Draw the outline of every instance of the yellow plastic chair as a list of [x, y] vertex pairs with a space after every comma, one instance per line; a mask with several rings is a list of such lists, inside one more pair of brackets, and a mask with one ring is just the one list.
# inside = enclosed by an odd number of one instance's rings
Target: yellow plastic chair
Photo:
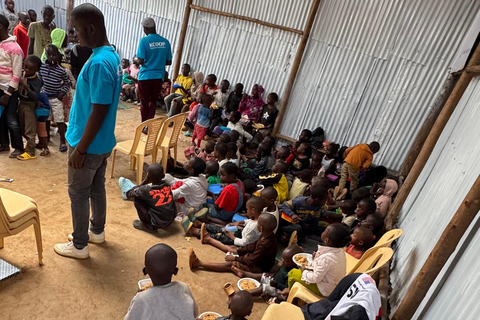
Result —
[[273, 304], [268, 307], [265, 312], [261, 320], [305, 320], [303, 313], [300, 308], [287, 302], [283, 302], [279, 304]]
[[39, 215], [38, 209], [36, 204], [31, 198], [7, 189], [0, 188], [0, 249], [4, 248], [4, 238], [9, 236], [16, 235], [30, 226], [33, 225], [35, 233], [39, 262], [39, 265], [43, 265], [43, 252], [41, 231]]
[[[153, 156], [153, 162], [156, 162], [158, 151], [160, 149], [162, 153], [162, 165], [166, 171], [167, 166], [169, 149], [174, 148], [173, 156], [175, 165], [176, 167], [177, 159], [177, 149], [178, 139], [187, 116], [189, 112], [185, 112], [171, 117], [166, 120], [157, 140], [157, 146], [154, 151]], [[167, 130], [171, 122], [173, 125], [172, 130]]]
[[[125, 154], [130, 155], [131, 159], [130, 164], [130, 169], [134, 171], [136, 166], [136, 181], [138, 185], [142, 182], [143, 164], [145, 156], [149, 155], [153, 155], [156, 149], [156, 143], [158, 135], [166, 119], [166, 116], [161, 117], [148, 120], [138, 125], [135, 132], [135, 136], [133, 140], [129, 140], [118, 143], [113, 150], [113, 157], [111, 173], [111, 179], [113, 175], [117, 150]], [[148, 135], [142, 135], [142, 130], [146, 125], [148, 128]]]
[[289, 294], [287, 298], [287, 302], [296, 305], [302, 306], [306, 304], [315, 302], [325, 298], [325, 297], [316, 294], [312, 292], [299, 282], [295, 282], [293, 286], [291, 288]]
[[371, 276], [381, 267], [385, 264], [392, 258], [393, 254], [393, 250], [391, 248], [386, 247], [382, 248], [376, 248], [376, 250], [370, 254], [364, 254], [357, 264], [346, 274], [359, 273], [365, 273]]

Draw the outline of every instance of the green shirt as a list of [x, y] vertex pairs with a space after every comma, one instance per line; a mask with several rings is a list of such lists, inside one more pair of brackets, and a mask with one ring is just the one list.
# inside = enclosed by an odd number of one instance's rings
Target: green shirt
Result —
[[34, 45], [33, 54], [39, 57], [41, 57], [46, 46], [52, 42], [50, 29], [45, 29], [41, 24], [41, 22], [34, 22], [29, 25], [28, 34], [29, 38], [35, 39]]
[[214, 176], [209, 176], [207, 179], [209, 185], [216, 184], [220, 184], [221, 182], [220, 177], [217, 175], [212, 175]]

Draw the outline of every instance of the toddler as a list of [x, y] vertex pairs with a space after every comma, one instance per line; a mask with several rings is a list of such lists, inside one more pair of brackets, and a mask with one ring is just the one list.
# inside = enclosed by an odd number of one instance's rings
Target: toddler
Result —
[[292, 170], [297, 172], [310, 168], [310, 155], [311, 157], [312, 148], [310, 144], [306, 142], [302, 142], [297, 149], [297, 154], [291, 165]]
[[374, 236], [371, 230], [363, 226], [357, 226], [351, 235], [350, 245], [347, 247], [346, 252], [355, 258], [359, 259], [364, 255], [365, 251], [369, 249], [373, 243], [374, 239]]
[[237, 165], [238, 166], [240, 166], [240, 162], [238, 154], [237, 155], [238, 149], [237, 144], [234, 142], [230, 142], [228, 143], [227, 144], [227, 152], [226, 157], [227, 161], [231, 162]]
[[211, 161], [213, 160], [206, 162], [206, 177], [209, 185], [213, 184], [217, 184], [221, 183], [220, 177], [218, 175], [219, 167], [220, 169], [219, 164], [217, 161]]
[[228, 162], [230, 162], [226, 158], [228, 151], [228, 147], [227, 143], [219, 141], [215, 146], [214, 153], [214, 157], [218, 160], [220, 167], [224, 164]]
[[313, 174], [312, 170], [308, 169], [305, 169], [300, 172], [299, 177], [295, 178], [291, 187], [288, 195], [287, 200], [292, 200], [297, 197], [300, 196], [304, 196], [305, 191], [306, 191], [308, 186], [312, 183]]
[[[213, 101], [213, 96], [207, 94], [203, 94], [202, 99], [202, 103], [198, 109], [198, 114], [196, 123], [194, 127], [194, 130], [192, 138], [192, 145], [196, 145], [197, 147], [201, 147], [201, 142], [204, 138], [206, 134], [208, 128], [209, 128], [212, 115], [211, 105]], [[194, 143], [197, 138], [197, 144]]]
[[278, 194], [276, 201], [278, 203], [283, 203], [287, 197], [289, 190], [288, 186], [288, 182], [285, 175], [288, 169], [288, 164], [281, 160], [277, 160], [272, 168], [272, 174], [267, 176], [259, 176], [260, 180], [264, 186], [273, 185]]
[[353, 230], [359, 223], [367, 218], [367, 216], [376, 212], [376, 204], [374, 200], [370, 198], [364, 198], [358, 202], [357, 208], [355, 211], [356, 217], [351, 226], [351, 230]]
[[262, 213], [267, 213], [272, 215], [276, 217], [277, 225], [275, 229], [274, 228], [274, 233], [276, 233], [278, 229], [279, 221], [279, 212], [277, 204], [275, 202], [277, 198], [278, 194], [278, 192], [272, 187], [266, 187], [265, 189], [261, 191], [261, 196], [263, 199], [265, 203], [265, 208], [264, 208]]
[[243, 290], [237, 291], [229, 298], [229, 302], [228, 307], [230, 309], [231, 313], [229, 316], [217, 318], [216, 320], [246, 320], [245, 316], [246, 317], [250, 315], [252, 311], [254, 304], [252, 295], [248, 291]]
[[398, 189], [398, 185], [396, 181], [392, 179], [383, 179], [380, 184], [381, 194], [375, 202], [377, 206], [376, 212], [384, 219], [386, 216], [392, 202], [392, 196], [396, 193]]
[[352, 225], [357, 217], [355, 213], [356, 212], [357, 204], [354, 200], [346, 200], [341, 202], [340, 207], [343, 216], [342, 223], [343, 224], [349, 228], [351, 228]]
[[381, 216], [375, 213], [371, 214], [369, 214], [364, 220], [360, 221], [358, 225], [361, 226], [365, 227], [373, 232], [374, 240], [375, 243], [380, 239], [383, 234], [384, 230], [384, 221]]
[[244, 179], [251, 179], [255, 181], [258, 181], [260, 175], [264, 174], [268, 169], [268, 165], [271, 157], [271, 145], [265, 142], [263, 142], [258, 145], [256, 156], [256, 161], [250, 164], [254, 168], [250, 171], [243, 171], [243, 175]]
[[250, 133], [245, 130], [241, 122], [240, 121], [241, 117], [241, 113], [237, 110], [233, 111], [231, 111], [228, 117], [229, 122], [228, 123], [227, 128], [234, 130], [238, 132], [240, 136], [238, 141], [242, 143], [245, 138], [246, 143], [248, 144], [252, 141], [253, 137]]

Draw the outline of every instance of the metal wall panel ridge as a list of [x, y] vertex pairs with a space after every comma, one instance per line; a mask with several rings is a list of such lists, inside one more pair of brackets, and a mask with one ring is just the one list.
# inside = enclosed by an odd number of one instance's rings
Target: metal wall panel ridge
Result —
[[[41, 21], [42, 19], [41, 13], [42, 9], [45, 5], [50, 5], [54, 8], [55, 12], [55, 17], [54, 21], [57, 27], [64, 29], [66, 28], [66, 16], [65, 7], [66, 3], [65, 0], [56, 1], [52, 0], [15, 0], [15, 9], [18, 13], [18, 11], [27, 11], [31, 9], [35, 10], [37, 14], [37, 21]], [[1, 7], [3, 11], [4, 5], [2, 0], [2, 4]]]

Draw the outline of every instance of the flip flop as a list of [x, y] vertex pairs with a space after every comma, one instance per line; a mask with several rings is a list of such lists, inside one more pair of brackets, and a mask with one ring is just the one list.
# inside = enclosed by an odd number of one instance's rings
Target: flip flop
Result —
[[188, 232], [193, 225], [193, 224], [188, 217], [189, 216], [185, 216], [182, 220], [181, 224], [185, 232], [185, 234], [188, 234]]
[[18, 160], [25, 161], [29, 160], [36, 159], [36, 156], [33, 156], [29, 154], [26, 152], [24, 152], [24, 153], [18, 156], [17, 157]]
[[60, 152], [64, 152], [68, 151], [68, 147], [64, 144], [62, 144], [59, 146], [59, 150]]

